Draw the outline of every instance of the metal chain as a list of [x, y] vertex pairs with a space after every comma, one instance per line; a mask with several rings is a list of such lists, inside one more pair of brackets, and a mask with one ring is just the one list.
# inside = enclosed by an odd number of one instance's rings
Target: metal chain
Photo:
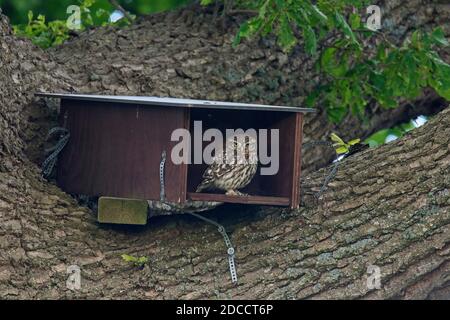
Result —
[[226, 244], [227, 248], [228, 259], [229, 267], [232, 283], [236, 284], [238, 280], [237, 275], [235, 261], [235, 250], [224, 227], [220, 224], [215, 221], [212, 220], [195, 213], [189, 213], [189, 214], [215, 226], [218, 228], [218, 232], [223, 236], [225, 244]]
[[161, 160], [159, 168], [160, 188], [160, 201], [163, 202], [165, 201], [165, 183], [164, 174], [166, 158], [166, 152], [165, 149], [162, 153], [161, 158]]
[[303, 148], [308, 148], [314, 146], [322, 145], [332, 147], [334, 151], [333, 143], [328, 141], [310, 141], [303, 144]]
[[69, 141], [70, 135], [69, 131], [65, 128], [61, 127], [55, 127], [50, 130], [48, 134], [48, 138], [54, 134], [60, 132], [60, 138], [56, 144], [56, 145], [46, 150], [46, 153], [51, 153], [45, 160], [42, 165], [42, 173], [44, 177], [48, 178], [51, 174], [55, 165], [56, 165], [58, 155], [62, 151]]
[[[340, 159], [341, 158], [337, 157], [334, 162], [334, 164], [329, 174], [326, 176], [324, 181], [320, 189], [314, 196], [316, 199], [320, 199], [320, 198], [327, 188], [328, 187], [328, 183], [336, 176], [337, 170], [340, 163]], [[315, 146], [326, 146], [331, 148], [335, 151], [334, 147], [332, 142], [326, 141], [311, 141], [303, 144], [303, 148], [307, 148]]]
[[334, 163], [333, 167], [329, 174], [326, 176], [324, 181], [323, 184], [318, 192], [314, 195], [316, 199], [319, 199], [328, 187], [328, 183], [336, 176], [337, 170], [340, 163], [340, 160], [336, 159]]
[[[188, 213], [204, 221], [214, 225], [218, 228], [218, 232], [223, 236], [225, 243], [227, 247], [228, 260], [232, 283], [237, 283], [237, 275], [235, 263], [235, 250], [228, 236], [224, 227], [218, 223], [214, 221], [197, 214], [193, 213]], [[160, 165], [159, 169], [160, 183], [160, 189], [161, 187], [160, 196], [160, 200], [163, 204], [165, 201], [165, 186], [164, 173], [166, 158], [166, 152], [165, 149], [162, 153]]]

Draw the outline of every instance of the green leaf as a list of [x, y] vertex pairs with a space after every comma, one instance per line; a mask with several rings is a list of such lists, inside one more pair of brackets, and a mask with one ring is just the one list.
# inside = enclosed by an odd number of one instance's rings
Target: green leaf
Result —
[[450, 101], [450, 87], [444, 87], [440, 85], [439, 85], [435, 87], [434, 88], [439, 95], [444, 98], [448, 101]]
[[337, 147], [336, 152], [338, 154], [344, 154], [348, 152], [348, 148], [346, 146], [342, 146], [338, 148]]
[[258, 32], [262, 25], [263, 21], [264, 20], [259, 17], [255, 17], [247, 21], [241, 25], [240, 29], [235, 38], [233, 44], [233, 46], [237, 46], [240, 42], [242, 38], [248, 38]]
[[335, 77], [343, 77], [348, 70], [348, 55], [342, 55], [338, 60], [335, 56], [338, 51], [335, 47], [331, 47], [324, 50], [321, 57], [321, 66], [324, 71]]
[[139, 258], [137, 262], [141, 265], [146, 264], [148, 261], [148, 257], [143, 256]]
[[30, 9], [28, 12], [28, 23], [30, 24], [32, 22], [33, 18], [33, 13]]
[[312, 5], [313, 12], [317, 18], [323, 22], [327, 22], [328, 21], [328, 17], [315, 5]]
[[435, 72], [433, 74], [433, 78], [429, 79], [428, 83], [434, 88], [439, 95], [443, 97], [447, 100], [450, 100], [450, 66], [444, 62], [433, 61], [434, 63], [434, 68]]
[[200, 3], [201, 5], [206, 6], [212, 3], [214, 0], [201, 0]]
[[327, 110], [328, 119], [334, 123], [339, 123], [344, 118], [347, 113], [347, 108], [343, 107], [328, 107]]
[[269, 5], [270, 1], [271, 0], [266, 0], [263, 5], [259, 8], [259, 16], [260, 18], [264, 18], [266, 14], [268, 5]]
[[359, 139], [354, 139], [349, 141], [348, 144], [349, 145], [351, 146], [356, 144], [360, 143], [361, 140], [358, 138]]
[[345, 145], [345, 143], [337, 134], [333, 133], [331, 133], [330, 137], [332, 141], [338, 143], [340, 145]]
[[319, 95], [320, 95], [321, 91], [320, 89], [315, 89], [309, 94], [305, 101], [306, 106], [312, 108], [315, 104], [318, 99]]
[[446, 47], [447, 45], [448, 47], [449, 43], [445, 36], [445, 34], [442, 28], [438, 27], [433, 31], [431, 36], [435, 43]]
[[135, 257], [130, 255], [124, 254], [121, 255], [121, 256], [124, 261], [129, 262], [136, 262], [138, 259]]
[[345, 19], [340, 13], [336, 11], [335, 16], [338, 26], [341, 28], [345, 35], [346, 35], [351, 39], [353, 43], [358, 44], [359, 44], [357, 40], [355, 35]]
[[293, 33], [291, 26], [287, 17], [283, 15], [280, 20], [280, 25], [278, 31], [278, 38], [280, 45], [285, 51], [289, 51], [297, 42], [297, 40]]
[[384, 144], [386, 139], [389, 134], [389, 129], [383, 129], [373, 134], [368, 138], [365, 141], [365, 143], [368, 143], [370, 147], [375, 147]]
[[141, 267], [147, 263], [148, 263], [148, 257], [144, 256], [142, 256], [138, 258], [130, 255], [124, 254], [121, 255], [121, 256], [123, 260], [136, 266]]
[[414, 47], [418, 47], [420, 45], [421, 39], [421, 32], [419, 30], [415, 30], [417, 31], [414, 31], [411, 37], [411, 43]]
[[361, 16], [360, 18], [359, 14], [353, 13], [350, 16], [350, 25], [352, 29], [356, 29], [360, 28], [361, 24]]
[[334, 58], [335, 54], [337, 50], [336, 48], [326, 48], [323, 52], [321, 58], [321, 66], [325, 71], [329, 71], [330, 70], [336, 66]]
[[439, 66], [440, 67], [449, 68], [450, 66], [450, 65], [443, 61], [438, 55], [433, 52], [434, 53], [431, 53], [427, 54], [427, 57], [431, 59], [433, 63]]
[[350, 88], [347, 84], [343, 90], [343, 103], [346, 105], [350, 104], [353, 96]]
[[336, 52], [336, 49], [334, 48], [326, 48], [323, 53], [321, 58], [321, 62], [323, 66], [327, 66], [331, 64], [332, 64], [335, 52]]
[[314, 30], [309, 26], [307, 26], [303, 28], [303, 35], [305, 39], [305, 46], [306, 52], [312, 55], [314, 55], [317, 51], [317, 41], [316, 36]]
[[275, 0], [275, 2], [278, 8], [276, 9], [281, 9], [285, 7], [286, 3], [285, 0]]
[[387, 50], [384, 44], [380, 44], [378, 47], [377, 52], [377, 56], [376, 56], [379, 61], [380, 59], [380, 62], [384, 62], [384, 61], [387, 57]]
[[39, 14], [37, 18], [37, 19], [41, 24], [45, 24], [45, 16], [41, 14]]

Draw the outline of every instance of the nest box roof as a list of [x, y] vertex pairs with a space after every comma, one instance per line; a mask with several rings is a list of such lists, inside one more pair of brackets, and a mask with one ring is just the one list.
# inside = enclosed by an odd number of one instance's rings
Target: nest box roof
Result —
[[315, 109], [286, 106], [278, 106], [257, 104], [237, 103], [233, 102], [213, 101], [204, 100], [184, 99], [163, 97], [141, 96], [126, 96], [104, 95], [78, 94], [56, 93], [47, 93], [39, 92], [34, 95], [38, 96], [78, 100], [115, 103], [134, 104], [141, 104], [146, 105], [175, 107], [194, 108], [227, 109], [243, 110], [266, 111], [275, 111], [298, 112], [304, 113], [317, 111]]

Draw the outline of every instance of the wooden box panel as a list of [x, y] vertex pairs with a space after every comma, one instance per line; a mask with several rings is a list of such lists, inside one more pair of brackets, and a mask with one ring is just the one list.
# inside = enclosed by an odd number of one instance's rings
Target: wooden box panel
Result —
[[160, 199], [160, 190], [159, 167], [163, 150], [167, 151], [167, 160], [165, 166], [165, 184], [166, 200], [179, 202], [185, 200], [186, 170], [186, 165], [174, 165], [170, 160], [170, 152], [174, 144], [170, 139], [173, 130], [187, 127], [188, 109], [182, 108], [173, 108], [162, 106], [147, 106], [136, 104], [122, 104], [114, 102], [98, 102], [62, 99], [60, 116], [61, 123], [65, 123], [71, 134], [69, 142], [61, 154], [58, 164], [57, 180], [62, 189], [70, 193], [140, 199], [156, 200]]

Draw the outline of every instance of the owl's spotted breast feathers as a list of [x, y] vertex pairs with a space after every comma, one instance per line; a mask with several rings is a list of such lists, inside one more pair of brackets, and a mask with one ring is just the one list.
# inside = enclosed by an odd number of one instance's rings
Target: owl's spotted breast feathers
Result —
[[[247, 186], [251, 181], [256, 173], [258, 165], [257, 162], [256, 149], [257, 143], [255, 138], [249, 136], [245, 136], [246, 139], [240, 140], [242, 138], [238, 136], [238, 138], [232, 137], [226, 141], [228, 142], [232, 139], [223, 153], [219, 153], [211, 165], [208, 166], [203, 175], [203, 179], [195, 192], [199, 192], [210, 189], [217, 189], [229, 192], [234, 192]], [[235, 163], [227, 163], [222, 159], [227, 159], [228, 154], [236, 155], [238, 159], [244, 159], [244, 161], [235, 161]]]

